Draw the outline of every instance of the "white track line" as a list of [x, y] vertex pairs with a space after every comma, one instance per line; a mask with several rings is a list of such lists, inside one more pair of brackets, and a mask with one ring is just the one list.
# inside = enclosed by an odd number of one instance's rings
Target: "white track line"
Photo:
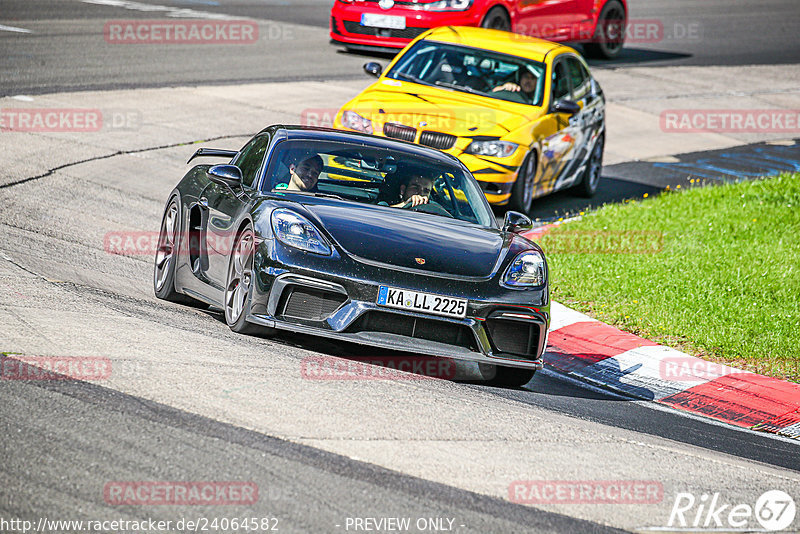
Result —
[[196, 19], [225, 20], [237, 20], [242, 17], [234, 17], [227, 15], [195, 10], [187, 8], [149, 4], [127, 0], [82, 0], [83, 3], [115, 7], [144, 12], [160, 12], [171, 18]]
[[14, 27], [12, 26], [0, 25], [0, 31], [4, 31], [22, 33], [33, 33], [32, 31], [24, 28]]

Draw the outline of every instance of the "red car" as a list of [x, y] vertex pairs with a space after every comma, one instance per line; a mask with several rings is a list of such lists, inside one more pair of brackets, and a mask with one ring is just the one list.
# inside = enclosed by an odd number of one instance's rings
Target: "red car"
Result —
[[349, 49], [372, 50], [401, 49], [413, 39], [430, 28], [441, 26], [477, 26], [504, 30], [555, 41], [583, 42], [586, 56], [612, 58], [618, 55], [624, 42], [627, 13], [626, 0], [335, 0], [331, 13], [330, 32], [332, 42], [343, 45]]

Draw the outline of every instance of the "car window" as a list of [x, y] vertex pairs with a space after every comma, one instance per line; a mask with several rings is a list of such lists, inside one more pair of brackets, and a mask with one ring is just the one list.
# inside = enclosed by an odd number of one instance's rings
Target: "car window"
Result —
[[243, 178], [243, 185], [249, 187], [253, 187], [256, 176], [263, 160], [264, 155], [269, 144], [270, 138], [268, 135], [258, 135], [245, 146], [233, 162], [241, 169]]
[[[418, 42], [403, 54], [397, 62], [385, 75], [389, 78], [434, 86], [480, 95], [486, 97], [532, 105], [541, 105], [544, 86], [545, 66], [541, 63], [523, 58], [477, 48], [423, 40]], [[522, 77], [528, 78], [523, 82]]]
[[568, 99], [569, 97], [570, 89], [568, 75], [563, 60], [558, 60], [554, 65], [552, 77], [552, 101], [555, 102], [562, 99]]
[[[271, 154], [263, 190], [279, 194], [310, 194], [393, 209], [404, 203], [403, 191], [410, 183], [422, 181], [426, 187], [431, 189], [428, 206], [420, 216], [439, 215], [494, 228], [494, 218], [477, 183], [471, 175], [455, 162], [445, 162], [389, 148], [379, 148], [332, 141], [288, 140], [279, 142]], [[293, 169], [298, 173], [306, 169], [310, 160], [323, 162], [316, 182], [298, 191], [293, 183]]]
[[586, 97], [586, 95], [591, 91], [590, 75], [589, 74], [579, 60], [574, 57], [568, 57], [565, 59], [572, 85], [572, 100], [579, 101]]

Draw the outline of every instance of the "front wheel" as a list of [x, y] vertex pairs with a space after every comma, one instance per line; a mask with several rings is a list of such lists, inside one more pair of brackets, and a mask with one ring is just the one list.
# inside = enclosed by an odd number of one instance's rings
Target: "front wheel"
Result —
[[600, 59], [612, 59], [618, 56], [622, 50], [625, 38], [626, 24], [626, 14], [623, 5], [617, 0], [609, 0], [602, 9], [597, 23], [593, 42], [584, 44], [584, 49], [587, 56]]
[[534, 188], [536, 177], [537, 161], [535, 152], [531, 151], [524, 160], [517, 178], [513, 185], [509, 205], [510, 209], [527, 214], [532, 206]]
[[229, 262], [225, 293], [224, 309], [226, 322], [232, 331], [244, 334], [253, 334], [259, 330], [257, 326], [247, 322], [246, 318], [252, 286], [254, 279], [253, 271], [255, 244], [255, 235], [251, 224], [248, 224], [241, 232], [236, 239]]

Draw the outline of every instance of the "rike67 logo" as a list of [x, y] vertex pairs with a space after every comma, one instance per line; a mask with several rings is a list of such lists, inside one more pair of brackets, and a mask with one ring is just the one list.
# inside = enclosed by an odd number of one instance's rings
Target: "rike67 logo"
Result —
[[710, 495], [704, 493], [698, 498], [691, 493], [678, 492], [667, 525], [668, 530], [683, 531], [752, 531], [756, 526], [756, 522], [766, 531], [778, 531], [788, 529], [794, 521], [796, 513], [796, 506], [792, 497], [783, 490], [770, 490], [762, 494], [753, 505], [749, 503], [729, 503], [717, 492]]

